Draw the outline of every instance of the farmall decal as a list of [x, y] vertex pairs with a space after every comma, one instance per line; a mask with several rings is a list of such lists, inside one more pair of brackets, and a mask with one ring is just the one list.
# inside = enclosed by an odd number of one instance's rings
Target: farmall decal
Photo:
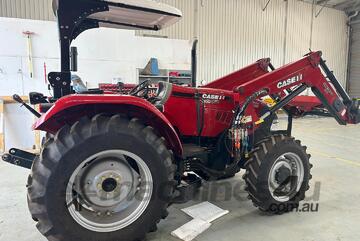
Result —
[[303, 75], [301, 74], [298, 75], [283, 81], [278, 82], [277, 87], [278, 88], [280, 89], [296, 83], [302, 80], [303, 79]]

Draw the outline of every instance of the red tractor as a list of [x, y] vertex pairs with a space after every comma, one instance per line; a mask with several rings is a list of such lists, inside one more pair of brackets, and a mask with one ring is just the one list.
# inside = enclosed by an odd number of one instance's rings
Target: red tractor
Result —
[[[73, 40], [85, 30], [101, 27], [158, 30], [181, 19], [181, 12], [169, 6], [149, 1], [109, 0], [54, 0], [54, 7], [59, 26], [61, 53], [61, 72], [50, 73], [48, 77], [54, 92], [51, 99], [35, 92], [31, 94], [31, 104], [39, 104], [42, 115], [23, 102], [17, 95], [13, 97], [40, 118], [34, 125], [34, 129], [46, 132], [47, 136], [39, 156], [13, 148], [3, 157], [5, 161], [32, 169], [27, 184], [29, 209], [39, 231], [51, 241], [112, 241], [116, 240], [131, 241], [142, 239], [148, 232], [155, 231], [157, 223], [168, 215], [167, 208], [170, 204], [185, 201], [188, 194], [201, 184], [199, 180], [214, 180], [233, 176], [242, 169], [246, 170], [244, 177], [248, 194], [256, 207], [265, 212], [280, 214], [295, 209], [309, 188], [311, 164], [305, 147], [291, 136], [292, 118], [300, 114], [289, 103], [309, 87], [330, 114], [342, 125], [360, 123], [359, 102], [351, 99], [341, 86], [322, 58], [322, 52], [311, 52], [301, 59], [277, 69], [272, 66], [269, 59], [262, 59], [236, 72], [201, 87], [195, 87], [196, 68], [193, 64], [194, 87], [186, 87], [164, 82], [155, 83], [148, 81], [141, 83], [126, 94], [115, 93], [109, 94], [99, 90], [89, 90], [76, 93], [71, 85], [71, 71], [76, 70], [76, 51], [70, 47]], [[288, 115], [288, 129], [281, 131], [272, 131], [271, 126], [279, 109], [283, 109]], [[265, 96], [269, 96], [277, 103], [269, 108], [261, 99]], [[151, 93], [155, 85], [157, 91]]]

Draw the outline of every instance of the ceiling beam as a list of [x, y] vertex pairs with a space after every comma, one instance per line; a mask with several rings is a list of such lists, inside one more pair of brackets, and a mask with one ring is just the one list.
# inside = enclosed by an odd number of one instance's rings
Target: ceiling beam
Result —
[[360, 11], [360, 3], [356, 3], [358, 4], [354, 4], [354, 5], [344, 9], [344, 11], [349, 12], [351, 12]]
[[[359, 11], [360, 9], [360, 1], [358, 0], [339, 0], [335, 1], [325, 0], [315, 0], [315, 3], [320, 6], [323, 6], [337, 9], [343, 11], [344, 11], [348, 14], [355, 11]], [[313, 3], [313, 0], [298, 0], [301, 1], [309, 3]]]
[[317, 0], [316, 3], [317, 4], [322, 5], [323, 4], [327, 4], [328, 0]]
[[352, 0], [342, 0], [344, 1], [337, 4], [332, 5], [336, 8], [340, 9], [344, 9], [350, 7], [356, 3], [358, 2], [355, 0], [356, 1]]

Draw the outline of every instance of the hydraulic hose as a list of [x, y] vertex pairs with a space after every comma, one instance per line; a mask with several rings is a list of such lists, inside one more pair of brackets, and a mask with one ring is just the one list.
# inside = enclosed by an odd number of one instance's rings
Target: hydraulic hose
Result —
[[260, 96], [262, 96], [268, 94], [268, 90], [267, 89], [263, 89], [261, 90], [256, 92], [247, 98], [241, 108], [238, 108], [238, 109], [235, 114], [235, 118], [233, 120], [232, 127], [235, 128], [239, 127], [240, 122], [247, 108], [251, 102], [252, 102]]

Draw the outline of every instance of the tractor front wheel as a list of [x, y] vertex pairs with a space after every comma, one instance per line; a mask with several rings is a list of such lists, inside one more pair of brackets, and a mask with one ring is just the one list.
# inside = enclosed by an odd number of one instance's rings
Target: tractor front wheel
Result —
[[311, 178], [310, 170], [312, 166], [309, 162], [310, 155], [306, 154], [306, 147], [301, 145], [300, 141], [296, 140], [292, 137], [288, 137], [283, 135], [273, 135], [259, 142], [251, 153], [249, 160], [245, 164], [246, 171], [244, 178], [246, 185], [246, 189], [253, 204], [262, 211], [275, 214], [280, 214], [291, 211], [299, 206], [299, 202], [305, 198], [305, 193], [309, 188], [309, 181]]
[[34, 163], [28, 183], [28, 196], [29, 208], [40, 232], [51, 241], [68, 241], [72, 240], [87, 241], [131, 241], [143, 239], [147, 233], [155, 230], [158, 222], [167, 216], [167, 208], [171, 200], [175, 186], [174, 177], [176, 169], [171, 151], [167, 149], [164, 140], [156, 135], [151, 127], [143, 125], [138, 119], [128, 119], [118, 115], [110, 117], [99, 115], [90, 120], [85, 118], [77, 122], [71, 127], [64, 127], [52, 138], [45, 143], [39, 159]]

